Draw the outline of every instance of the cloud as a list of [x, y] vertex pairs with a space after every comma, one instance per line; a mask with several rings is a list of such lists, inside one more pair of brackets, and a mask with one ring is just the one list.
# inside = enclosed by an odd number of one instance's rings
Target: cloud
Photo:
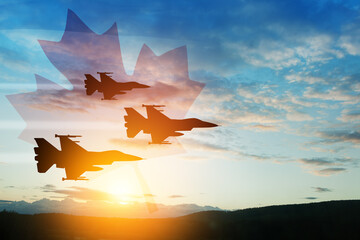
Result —
[[332, 192], [332, 190], [328, 188], [320, 187], [312, 187], [316, 192], [321, 193], [328, 192]]
[[342, 48], [348, 53], [352, 55], [360, 55], [360, 31], [358, 27], [359, 23], [359, 22], [358, 18], [356, 20], [343, 26], [343, 30], [338, 42], [338, 45]]
[[39, 188], [42, 190], [44, 191], [42, 192], [53, 192], [56, 188], [56, 186], [51, 184], [47, 184], [42, 187]]
[[336, 162], [329, 160], [325, 158], [313, 158], [311, 159], [303, 159], [297, 160], [301, 163], [306, 165], [321, 166], [327, 166], [336, 165]]
[[360, 55], [360, 41], [359, 37], [355, 36], [355, 37], [349, 35], [345, 35], [341, 37], [339, 43], [340, 41], [340, 46], [346, 50], [349, 54], [354, 55]]
[[[341, 152], [346, 154], [345, 150], [350, 150], [351, 153], [357, 146], [360, 141], [360, 134], [356, 122], [352, 123], [334, 123], [332, 124], [327, 121], [322, 121], [320, 126], [312, 125], [314, 126], [302, 129], [302, 133], [305, 133], [305, 136], [313, 138], [311, 141], [304, 143], [305, 149], [311, 149], [320, 152], [325, 152], [336, 153]], [[344, 157], [340, 156], [336, 158], [341, 159], [342, 157], [344, 161], [352, 162], [356, 166], [356, 157], [351, 155], [348, 157]], [[351, 158], [355, 158], [352, 161]]]
[[341, 116], [336, 119], [339, 120], [343, 122], [349, 122], [351, 123], [356, 122], [360, 122], [360, 111], [358, 110], [356, 110], [344, 109]]
[[[220, 72], [233, 71], [238, 66], [244, 65], [244, 61], [253, 62], [278, 68], [296, 63], [301, 64], [298, 59], [311, 58], [313, 62], [337, 56], [333, 36], [339, 32], [339, 28], [353, 16], [357, 16], [356, 7], [349, 7], [347, 1], [327, 1], [312, 5], [309, 1], [297, 1], [290, 5], [285, 2], [273, 0], [245, 1], [229, 1], [229, 4], [222, 4], [218, 1], [201, 1], [184, 3], [180, 2], [170, 4], [163, 0], [153, 4], [143, 1], [135, 1], [127, 4], [126, 9], [119, 3], [100, 4], [96, 2], [88, 2], [87, 8], [107, 13], [100, 22], [96, 20], [94, 11], [85, 12], [90, 25], [101, 31], [103, 24], [109, 24], [116, 19], [121, 25], [121, 33], [125, 35], [157, 37], [192, 42], [196, 57], [194, 67], [210, 67]], [[62, 30], [63, 9], [67, 8], [80, 9], [84, 5], [80, 2], [75, 1], [66, 3], [56, 2], [49, 12], [49, 4], [38, 2], [37, 9], [44, 14], [40, 16], [32, 14], [33, 10], [31, 3], [23, 3], [21, 9], [11, 10], [6, 11], [7, 20], [0, 21], [0, 28], [11, 29], [53, 29]], [[236, 53], [229, 45], [236, 47], [238, 44], [242, 47]], [[352, 31], [343, 33], [352, 37]], [[251, 53], [241, 53], [243, 48]], [[261, 49], [270, 49], [264, 53]], [[181, 13], [177, 12], [181, 8]], [[44, 17], [49, 21], [44, 21]]]
[[267, 40], [260, 40], [260, 43], [255, 47], [244, 44], [240, 42], [231, 42], [225, 43], [225, 47], [231, 50], [241, 58], [242, 58], [248, 63], [255, 66], [262, 67], [266, 67], [278, 70], [296, 65], [300, 63], [300, 59], [296, 58], [294, 49], [287, 47], [280, 47], [282, 41], [276, 41], [265, 39]]
[[313, 120], [313, 117], [305, 113], [304, 113], [297, 111], [290, 111], [286, 114], [286, 118], [290, 121], [309, 121]]
[[0, 63], [7, 68], [13, 71], [20, 72], [30, 72], [31, 70], [30, 65], [24, 54], [21, 54], [21, 53], [8, 48], [0, 47]]
[[[260, 39], [256, 45], [249, 45], [243, 42], [225, 42], [225, 46], [232, 50], [250, 64], [260, 67], [266, 67], [278, 70], [291, 67], [304, 65], [305, 64], [310, 65], [317, 62], [324, 63], [334, 58], [342, 58], [344, 55], [342, 51], [334, 48], [335, 40], [331, 35], [316, 33], [305, 34], [302, 36], [297, 36], [295, 37], [289, 34], [285, 31], [278, 34], [278, 39], [275, 39], [264, 37]], [[276, 33], [276, 29], [273, 29], [273, 33]]]
[[327, 168], [323, 169], [314, 171], [315, 176], [316, 175], [323, 176], [328, 176], [344, 172], [346, 171], [346, 168]]
[[304, 144], [306, 147], [306, 149], [311, 149], [317, 152], [322, 152], [333, 153], [333, 154], [341, 151], [345, 149], [346, 149], [346, 147], [340, 146], [334, 147], [336, 146], [331, 146], [330, 148], [326, 147], [324, 149], [324, 146], [320, 147], [314, 146], [315, 144], [319, 144], [319, 142], [311, 142]]
[[307, 98], [317, 99], [331, 101], [338, 101], [343, 103], [344, 104], [355, 104], [360, 102], [360, 96], [359, 94], [355, 94], [355, 95], [348, 91], [343, 89], [339, 86], [338, 87], [334, 87], [330, 89], [320, 91], [320, 90], [314, 88], [308, 87], [307, 88], [303, 95]]
[[324, 138], [324, 142], [327, 143], [347, 142], [354, 143], [352, 144], [356, 144], [360, 143], [360, 132], [356, 131], [342, 130], [330, 130], [328, 131], [319, 131], [317, 134], [319, 137]]
[[244, 98], [248, 101], [254, 103], [258, 105], [261, 105], [275, 109], [284, 110], [286, 111], [292, 109], [290, 105], [289, 104], [289, 100], [291, 99], [284, 98], [281, 93], [279, 94], [278, 94], [272, 89], [271, 85], [254, 83], [250, 83], [252, 84], [239, 84], [238, 90], [238, 94]]
[[[278, 98], [274, 95], [273, 88], [276, 87], [272, 84], [240, 83], [236, 80], [226, 79], [228, 80], [219, 79], [216, 84], [208, 84], [209, 85], [196, 101], [196, 104], [191, 109], [192, 112], [213, 118], [222, 125], [243, 124], [255, 123], [263, 125], [280, 122], [282, 121], [282, 115], [278, 110], [279, 103], [274, 101]], [[288, 106], [282, 105], [283, 108]]]
[[169, 198], [182, 198], [186, 196], [180, 195], [170, 195]]
[[305, 197], [305, 199], [310, 200], [315, 200], [319, 198], [315, 197]]
[[109, 193], [97, 190], [90, 189], [81, 187], [77, 187], [73, 186], [68, 189], [57, 189], [52, 185], [48, 186], [49, 185], [44, 185], [47, 186], [43, 192], [51, 192], [65, 195], [65, 197], [77, 199], [82, 200], [102, 200], [104, 201], [111, 200], [115, 199], [115, 196]]
[[[311, 107], [328, 108], [327, 104], [311, 101], [290, 91], [284, 91], [274, 85], [261, 83], [241, 83], [238, 88], [238, 93], [243, 99], [238, 108], [245, 116], [249, 116], [248, 122], [251, 122], [251, 118], [255, 120], [252, 122], [257, 122], [257, 116], [261, 116], [259, 124], [264, 124], [278, 122], [282, 122], [286, 119], [290, 121], [310, 121], [315, 119], [309, 114], [305, 112], [309, 111]], [[235, 109], [234, 113], [236, 113]]]
[[336, 157], [332, 158], [322, 157], [318, 157], [316, 158], [307, 158], [299, 159], [298, 161], [301, 163], [309, 165], [318, 166], [331, 166], [336, 165], [351, 164], [356, 163], [357, 159], [355, 159], [348, 157]]
[[348, 158], [334, 158], [330, 159], [330, 158], [319, 157], [319, 158], [307, 158], [296, 160], [300, 163], [303, 164], [304, 168], [308, 169], [310, 173], [320, 176], [328, 176], [333, 175], [344, 172], [348, 169], [344, 168], [353, 165], [353, 166], [357, 164], [357, 163], [356, 159]]
[[244, 127], [244, 129], [246, 129], [258, 131], [278, 131], [278, 128], [277, 127], [272, 125], [268, 125], [256, 124], [257, 125], [252, 125]]
[[228, 110], [228, 113], [223, 117], [217, 117], [221, 120], [226, 121], [224, 122], [239, 123], [246, 124], [251, 123], [255, 123], [264, 124], [281, 122], [282, 120], [277, 118], [275, 115], [271, 114], [267, 115], [262, 113], [258, 113], [247, 111], [235, 110]]
[[254, 160], [260, 161], [271, 160], [276, 160], [284, 157], [278, 156], [272, 156], [257, 154], [248, 153], [234, 149], [231, 147], [218, 144], [214, 144], [209, 142], [205, 142], [200, 140], [196, 140], [187, 138], [183, 138], [182, 142], [186, 148], [195, 152], [198, 151], [204, 151], [210, 153], [220, 154], [222, 157], [227, 156], [223, 154], [233, 155], [232, 156], [232, 157], [236, 157], [235, 159]]
[[289, 74], [291, 75], [286, 75], [285, 78], [287, 80], [291, 83], [298, 82], [305, 82], [309, 84], [317, 84], [319, 83], [324, 84], [328, 83], [322, 77], [304, 76], [297, 74]]
[[143, 195], [143, 196], [148, 197], [156, 197], [156, 195], [148, 193], [144, 194]]
[[[42, 192], [50, 193], [54, 193], [64, 195], [60, 197], [58, 196], [52, 196], [55, 198], [68, 198], [80, 200], [91, 201], [104, 201], [115, 202], [119, 200], [119, 196], [106, 192], [82, 187], [78, 187], [74, 186], [73, 187], [69, 187], [66, 189], [57, 189], [54, 185], [48, 184], [40, 188], [44, 191]], [[145, 193], [147, 194], [139, 195], [131, 195], [131, 197], [136, 198], [153, 197], [157, 196], [150, 193]]]

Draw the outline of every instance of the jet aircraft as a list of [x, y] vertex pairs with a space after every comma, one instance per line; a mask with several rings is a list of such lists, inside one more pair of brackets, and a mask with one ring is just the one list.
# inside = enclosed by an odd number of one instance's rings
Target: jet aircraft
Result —
[[112, 72], [96, 72], [101, 75], [100, 76], [101, 81], [100, 82], [94, 77], [90, 74], [84, 74], [86, 78], [84, 81], [87, 95], [92, 95], [96, 90], [101, 93], [103, 93], [103, 97], [102, 100], [116, 100], [114, 96], [119, 94], [123, 94], [127, 93], [123, 91], [129, 91], [133, 89], [134, 88], [149, 88], [150, 86], [138, 83], [139, 82], [117, 82], [109, 76], [108, 75], [108, 74], [112, 74]]
[[162, 113], [161, 112], [162, 110], [155, 109], [158, 107], [164, 107], [164, 105], [143, 105], [141, 106], [146, 107], [147, 115], [147, 119], [145, 118], [135, 110], [132, 108], [125, 108], [128, 115], [124, 115], [125, 123], [125, 127], [127, 127], [127, 136], [130, 138], [134, 138], [142, 129], [144, 134], [151, 134], [152, 142], [149, 142], [149, 144], [170, 144], [169, 142], [164, 140], [170, 136], [181, 136], [184, 134], [177, 131], [190, 131], [194, 128], [202, 128], [215, 127], [219, 125], [208, 122], [203, 121], [195, 118], [183, 119], [171, 119]]
[[62, 180], [89, 180], [84, 176], [80, 176], [87, 171], [101, 171], [103, 168], [93, 165], [110, 165], [115, 161], [133, 161], [142, 160], [142, 158], [136, 156], [130, 155], [114, 150], [99, 152], [91, 152], [86, 150], [77, 144], [78, 141], [74, 141], [69, 138], [82, 137], [77, 135], [56, 135], [54, 136], [60, 138], [61, 151], [56, 148], [43, 138], [34, 138], [38, 146], [34, 148], [35, 155], [35, 159], [37, 162], [37, 168], [39, 173], [46, 173], [55, 163], [57, 168], [65, 168], [66, 178], [62, 178]]

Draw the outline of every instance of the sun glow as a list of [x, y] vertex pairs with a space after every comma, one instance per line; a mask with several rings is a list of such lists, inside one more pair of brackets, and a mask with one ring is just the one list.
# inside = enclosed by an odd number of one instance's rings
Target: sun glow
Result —
[[112, 195], [113, 201], [115, 201], [120, 204], [124, 205], [128, 204], [134, 194], [135, 189], [129, 181], [117, 181], [109, 184], [108, 185], [106, 188], [107, 192]]
[[129, 184], [123, 183], [125, 182], [120, 182], [122, 183], [113, 184], [108, 186], [107, 188], [109, 193], [110, 193], [116, 196], [125, 196], [130, 194], [131, 193]]
[[136, 174], [132, 165], [128, 164], [123, 164], [118, 166], [116, 166], [112, 169], [97, 178], [96, 188], [109, 194], [109, 200], [117, 203], [124, 202], [131, 202], [134, 200], [134, 196], [137, 196], [142, 194], [141, 188], [140, 188]]

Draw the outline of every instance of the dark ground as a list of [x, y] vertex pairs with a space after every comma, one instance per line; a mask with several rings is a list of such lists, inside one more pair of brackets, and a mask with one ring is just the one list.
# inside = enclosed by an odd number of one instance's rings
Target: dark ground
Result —
[[274, 206], [226, 212], [218, 211], [201, 212], [182, 217], [163, 219], [132, 219], [85, 217], [60, 214], [47, 214], [25, 215], [4, 211], [0, 213], [0, 228], [1, 232], [0, 239], [125, 239], [234, 239], [342, 239], [360, 240], [360, 200], [345, 200], [306, 204]]

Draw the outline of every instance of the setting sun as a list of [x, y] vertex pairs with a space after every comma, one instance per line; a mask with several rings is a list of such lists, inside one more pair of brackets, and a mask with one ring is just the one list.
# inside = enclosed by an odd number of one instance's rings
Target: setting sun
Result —
[[116, 196], [116, 197], [123, 198], [124, 196], [128, 196], [132, 191], [131, 192], [131, 187], [129, 183], [125, 182], [120, 182], [116, 183], [112, 183], [107, 186], [106, 185], [107, 191], [108, 192]]

